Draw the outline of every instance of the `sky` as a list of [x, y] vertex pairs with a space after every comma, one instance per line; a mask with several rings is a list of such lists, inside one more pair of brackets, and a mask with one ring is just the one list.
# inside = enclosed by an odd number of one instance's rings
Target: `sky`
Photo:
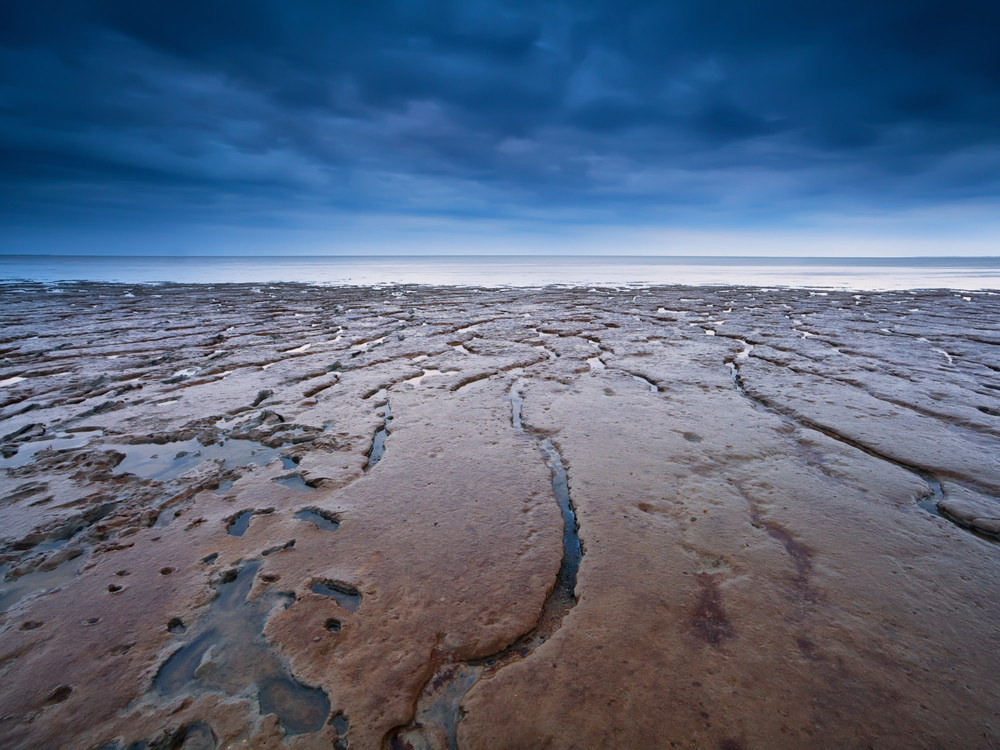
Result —
[[994, 0], [841, 0], [835, 3], [771, 0], [438, 1], [136, 0], [0, 2], [0, 253], [161, 254], [567, 253], [721, 255], [1000, 255], [1000, 4]]

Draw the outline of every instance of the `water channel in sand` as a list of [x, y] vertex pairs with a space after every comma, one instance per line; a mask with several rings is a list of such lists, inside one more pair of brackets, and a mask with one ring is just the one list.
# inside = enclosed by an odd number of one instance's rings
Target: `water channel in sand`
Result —
[[754, 408], [762, 408], [799, 426], [816, 431], [838, 442], [905, 470], [918, 477], [927, 485], [927, 493], [917, 501], [917, 505], [929, 514], [950, 522], [967, 532], [985, 541], [996, 543], [1000, 541], [1000, 537], [995, 536], [970, 527], [941, 509], [940, 504], [946, 497], [939, 478], [930, 472], [894, 459], [863, 444], [813, 422], [790, 414], [759, 397], [752, 395], [747, 391], [742, 379], [739, 362], [747, 361], [753, 348], [747, 341], [729, 336], [743, 346], [743, 350], [726, 362], [738, 393], [750, 402]]
[[534, 440], [551, 474], [552, 489], [563, 520], [563, 553], [555, 584], [545, 600], [537, 624], [513, 643], [496, 653], [462, 663], [449, 663], [440, 668], [426, 684], [418, 701], [416, 713], [410, 723], [389, 733], [385, 741], [392, 750], [457, 750], [457, 727], [462, 718], [461, 700], [484, 674], [494, 673], [513, 661], [526, 658], [559, 628], [565, 616], [577, 601], [575, 590], [577, 575], [583, 555], [577, 520], [569, 493], [567, 473], [560, 454], [550, 440], [525, 428], [522, 419], [523, 396], [516, 386], [510, 393], [512, 425], [518, 436]]
[[382, 406], [384, 418], [383, 426], [375, 432], [371, 448], [368, 454], [367, 460], [364, 470], [368, 471], [376, 465], [383, 457], [385, 450], [385, 442], [389, 434], [389, 428], [392, 418], [391, 408], [388, 399]]

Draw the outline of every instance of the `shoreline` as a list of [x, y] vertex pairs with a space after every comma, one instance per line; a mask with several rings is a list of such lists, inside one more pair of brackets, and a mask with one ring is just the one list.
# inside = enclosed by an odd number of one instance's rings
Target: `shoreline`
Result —
[[256, 293], [255, 288], [303, 287], [324, 290], [362, 291], [367, 290], [401, 290], [420, 291], [447, 290], [461, 292], [542, 292], [546, 291], [585, 292], [594, 290], [611, 294], [628, 291], [658, 292], [701, 291], [776, 292], [853, 293], [857, 294], [912, 293], [944, 294], [955, 293], [995, 296], [1000, 295], [1000, 283], [995, 287], [965, 287], [943, 286], [911, 287], [858, 287], [842, 286], [721, 283], [717, 282], [697, 284], [648, 282], [608, 283], [595, 282], [523, 284], [427, 283], [393, 282], [369, 283], [283, 281], [224, 281], [220, 282], [142, 281], [104, 281], [68, 279], [46, 281], [25, 279], [0, 279], [0, 290], [8, 289], [18, 294], [25, 287], [104, 287], [122, 288], [127, 292], [129, 287], [203, 290], [221, 288], [245, 288]]
[[194, 283], [205, 284], [238, 283], [264, 284], [299, 283], [340, 286], [375, 286], [387, 284], [505, 288], [558, 286], [563, 287], [612, 286], [630, 288], [669, 286], [728, 286], [833, 289], [861, 291], [946, 288], [970, 290], [1000, 289], [1000, 258], [783, 258], [761, 257], [730, 258], [563, 256], [512, 257], [506, 256], [409, 256], [256, 258], [252, 257], [186, 257], [182, 266], [171, 258], [49, 256], [43, 257], [0, 256], [0, 278], [34, 279], [41, 283], [112, 280], [128, 284]]

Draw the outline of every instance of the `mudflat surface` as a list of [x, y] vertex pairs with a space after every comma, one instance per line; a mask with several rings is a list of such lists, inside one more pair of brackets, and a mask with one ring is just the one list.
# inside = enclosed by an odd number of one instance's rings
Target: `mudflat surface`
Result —
[[433, 287], [321, 288], [298, 285], [145, 286], [5, 284], [0, 289], [0, 741], [4, 748], [525, 748], [529, 747], [800, 748], [990, 748], [1000, 744], [1000, 362], [1000, 295], [943, 291], [866, 293], [714, 288], [488, 290]]

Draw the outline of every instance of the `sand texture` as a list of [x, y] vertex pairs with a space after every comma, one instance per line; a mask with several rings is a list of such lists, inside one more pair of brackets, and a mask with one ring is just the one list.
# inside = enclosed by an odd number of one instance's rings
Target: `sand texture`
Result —
[[98, 750], [253, 748], [992, 748], [1000, 741], [1000, 294], [941, 291], [866, 293], [707, 288], [491, 290], [429, 287], [323, 288], [298, 285], [141, 286], [7, 283], [0, 296], [0, 747]]

